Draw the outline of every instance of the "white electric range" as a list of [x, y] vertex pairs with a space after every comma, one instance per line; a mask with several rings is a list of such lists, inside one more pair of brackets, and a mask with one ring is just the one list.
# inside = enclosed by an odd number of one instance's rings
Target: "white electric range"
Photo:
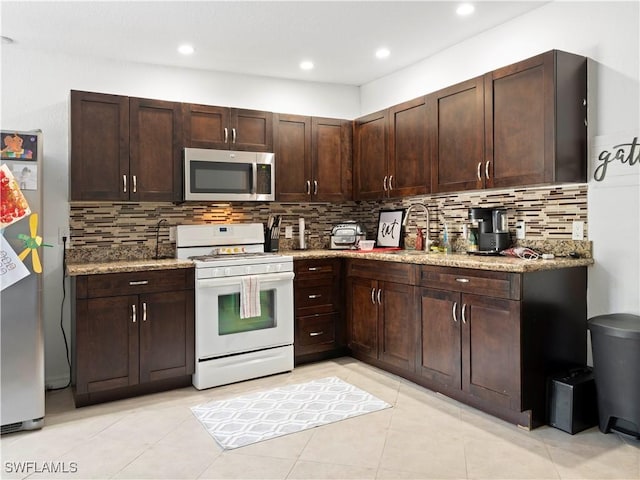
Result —
[[[262, 224], [247, 224], [180, 225], [176, 230], [176, 256], [180, 259], [193, 259], [195, 266], [195, 351], [196, 361], [193, 384], [198, 390], [292, 370], [294, 363], [293, 343], [294, 335], [293, 257], [264, 251], [264, 233]], [[259, 315], [243, 318], [242, 302], [251, 300], [250, 295], [257, 295]]]

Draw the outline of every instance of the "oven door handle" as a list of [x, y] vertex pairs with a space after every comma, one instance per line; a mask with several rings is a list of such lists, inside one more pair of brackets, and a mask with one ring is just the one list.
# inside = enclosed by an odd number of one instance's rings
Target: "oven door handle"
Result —
[[[196, 288], [203, 288], [224, 286], [235, 285], [239, 285], [242, 276], [235, 276], [233, 277], [227, 277], [203, 279], [198, 279], [196, 282]], [[294, 272], [279, 272], [281, 273], [263, 274], [257, 275], [261, 284], [275, 282], [292, 281], [294, 277]]]

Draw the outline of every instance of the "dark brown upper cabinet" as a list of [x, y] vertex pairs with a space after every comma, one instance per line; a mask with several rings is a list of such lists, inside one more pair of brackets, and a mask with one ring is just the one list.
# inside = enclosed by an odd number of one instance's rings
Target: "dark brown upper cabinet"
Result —
[[272, 112], [193, 104], [183, 104], [184, 126], [184, 146], [194, 148], [228, 149], [245, 151], [268, 152], [273, 151], [273, 116]]
[[389, 111], [390, 128], [389, 143], [389, 177], [387, 185], [387, 190], [390, 197], [422, 195], [430, 192], [430, 167], [428, 147], [427, 112], [426, 97], [422, 97], [394, 106]]
[[484, 166], [484, 146], [485, 118], [483, 77], [478, 77], [446, 88], [429, 95], [428, 100], [429, 136], [431, 140], [431, 186], [433, 192], [445, 192], [484, 188], [481, 171]]
[[554, 50], [485, 74], [485, 103], [486, 113], [484, 182], [487, 187], [507, 187], [543, 183], [566, 182], [585, 182], [587, 164], [586, 99], [587, 77], [585, 57]]
[[137, 201], [180, 201], [181, 197], [182, 164], [181, 160], [182, 144], [182, 116], [180, 103], [136, 98], [130, 98], [130, 145], [129, 156], [130, 174], [132, 181], [130, 188], [130, 200]]
[[365, 116], [355, 120], [354, 127], [354, 200], [378, 200], [387, 196], [389, 174], [387, 167], [389, 110], [383, 110]]
[[77, 91], [71, 91], [71, 125], [70, 192], [71, 200], [129, 200], [129, 191], [124, 192], [123, 177], [128, 180], [129, 168], [129, 98], [121, 96]]
[[497, 187], [502, 188], [541, 184], [586, 181], [586, 58], [564, 52], [553, 50], [434, 93], [428, 97], [432, 147], [432, 192], [444, 192]]
[[430, 171], [427, 130], [427, 108], [425, 97], [421, 97], [369, 115], [355, 120], [355, 198], [361, 200], [369, 200], [425, 194], [430, 192]]
[[278, 201], [311, 201], [336, 202], [351, 200], [352, 170], [352, 127], [350, 121], [345, 120], [282, 114], [275, 114], [274, 140], [276, 160], [276, 187]]
[[182, 122], [182, 111], [179, 103], [71, 90], [71, 143], [70, 182], [71, 200], [92, 201], [176, 201], [180, 199]]

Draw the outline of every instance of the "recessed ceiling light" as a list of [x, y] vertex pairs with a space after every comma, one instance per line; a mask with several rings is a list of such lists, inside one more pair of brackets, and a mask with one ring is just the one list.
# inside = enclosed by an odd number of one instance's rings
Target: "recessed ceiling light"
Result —
[[14, 43], [14, 40], [12, 38], [4, 36], [1, 36], [1, 43], [4, 44], [10, 44]]
[[194, 53], [194, 47], [188, 44], [184, 44], [178, 47], [178, 52], [184, 55], [190, 55]]
[[390, 55], [390, 53], [389, 49], [385, 48], [381, 48], [377, 50], [375, 54], [377, 58], [381, 59], [386, 58]]
[[299, 66], [303, 70], [310, 70], [314, 68], [314, 66], [313, 62], [309, 61], [302, 61]]
[[468, 3], [464, 3], [460, 5], [459, 5], [456, 11], [457, 14], [463, 16], [468, 15], [474, 12], [475, 8], [472, 4]]

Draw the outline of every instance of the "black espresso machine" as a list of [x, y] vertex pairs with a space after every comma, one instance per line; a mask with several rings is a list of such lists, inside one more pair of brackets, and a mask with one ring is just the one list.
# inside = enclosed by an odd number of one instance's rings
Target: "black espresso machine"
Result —
[[470, 208], [468, 214], [469, 218], [472, 222], [472, 229], [477, 228], [478, 248], [477, 254], [482, 254], [497, 253], [510, 247], [510, 237], [508, 231], [507, 213], [505, 209], [497, 208]]

